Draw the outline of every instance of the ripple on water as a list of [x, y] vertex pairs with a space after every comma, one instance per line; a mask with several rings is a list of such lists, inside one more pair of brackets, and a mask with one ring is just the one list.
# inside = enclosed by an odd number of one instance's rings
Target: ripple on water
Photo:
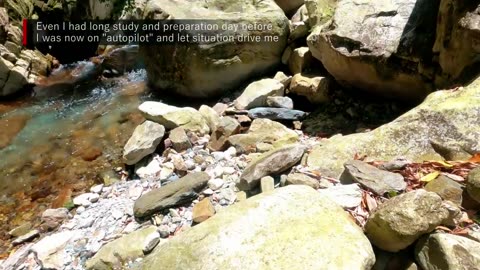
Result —
[[[7, 232], [17, 226], [29, 221], [38, 226], [38, 217], [46, 209], [52, 207], [60, 207], [67, 202], [77, 193], [100, 181], [102, 173], [121, 165], [121, 157], [123, 146], [136, 126], [144, 120], [136, 108], [148, 94], [144, 83], [146, 75], [144, 70], [138, 70], [119, 78], [103, 81], [94, 86], [89, 85], [72, 88], [60, 95], [50, 96], [43, 96], [15, 108], [0, 104], [3, 114], [0, 119], [0, 240], [8, 240]], [[8, 241], [0, 241], [0, 254], [7, 251]]]

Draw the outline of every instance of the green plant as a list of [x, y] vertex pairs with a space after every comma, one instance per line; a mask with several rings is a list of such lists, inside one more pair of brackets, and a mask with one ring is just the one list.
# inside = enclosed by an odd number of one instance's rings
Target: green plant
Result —
[[75, 206], [73, 202], [73, 200], [70, 200], [66, 202], [63, 206], [65, 208], [69, 210], [73, 209]]

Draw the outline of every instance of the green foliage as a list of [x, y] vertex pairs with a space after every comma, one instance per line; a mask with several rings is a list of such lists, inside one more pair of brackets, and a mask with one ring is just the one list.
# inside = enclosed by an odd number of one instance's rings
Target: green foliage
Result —
[[63, 207], [69, 210], [73, 209], [75, 206], [73, 202], [73, 200], [70, 200], [64, 204]]
[[14, 21], [19, 21], [25, 18], [29, 19], [32, 15], [34, 10], [34, 6], [33, 1], [29, 0], [6, 0], [6, 8], [9, 14], [10, 19]]

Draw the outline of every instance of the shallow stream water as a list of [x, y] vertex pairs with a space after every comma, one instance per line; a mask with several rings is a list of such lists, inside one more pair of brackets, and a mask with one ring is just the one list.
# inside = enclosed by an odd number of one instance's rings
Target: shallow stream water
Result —
[[112, 180], [117, 176], [114, 172], [115, 167], [123, 166], [121, 159], [123, 146], [130, 136], [136, 126], [144, 120], [136, 107], [150, 95], [144, 83], [146, 75], [145, 70], [137, 70], [118, 78], [101, 80], [80, 85], [41, 89], [37, 90], [36, 95], [19, 101], [0, 101], [0, 254], [7, 251], [9, 243], [8, 231], [29, 221], [35, 229], [39, 222], [39, 216], [47, 208], [63, 207], [77, 193], [86, 189], [95, 183]]

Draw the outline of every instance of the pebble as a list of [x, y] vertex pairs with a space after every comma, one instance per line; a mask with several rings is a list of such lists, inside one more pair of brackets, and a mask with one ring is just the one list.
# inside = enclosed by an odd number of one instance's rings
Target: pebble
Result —
[[143, 245], [144, 245], [143, 252], [145, 254], [147, 254], [151, 252], [160, 242], [160, 235], [158, 232], [154, 232], [146, 237], [146, 238]]
[[99, 194], [102, 192], [104, 186], [103, 184], [99, 184], [99, 185], [92, 186], [90, 189], [90, 192], [94, 193]]
[[215, 191], [221, 188], [224, 184], [224, 183], [223, 179], [216, 178], [208, 181], [208, 187], [213, 191]]
[[213, 194], [214, 192], [212, 189], [208, 188], [206, 189], [202, 192], [205, 196], [206, 195], [209, 196]]

